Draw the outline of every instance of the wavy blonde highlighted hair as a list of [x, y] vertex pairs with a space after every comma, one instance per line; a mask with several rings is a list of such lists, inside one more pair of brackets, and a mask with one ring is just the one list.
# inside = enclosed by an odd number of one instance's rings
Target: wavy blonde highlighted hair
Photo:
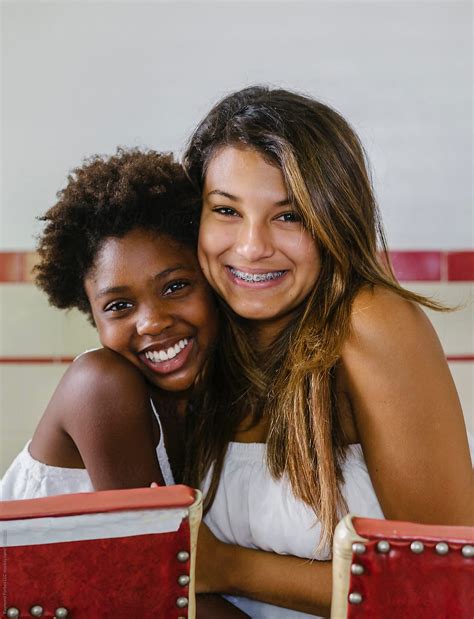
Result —
[[270, 425], [267, 441], [267, 464], [272, 475], [277, 479], [287, 474], [294, 494], [313, 508], [322, 525], [321, 547], [330, 544], [335, 526], [346, 509], [340, 486], [346, 441], [336, 395], [335, 372], [345, 340], [349, 336], [352, 301], [362, 286], [382, 286], [407, 299], [437, 310], [445, 309], [435, 302], [404, 289], [398, 283], [390, 266], [384, 234], [361, 143], [349, 124], [333, 109], [308, 97], [291, 92], [260, 87], [251, 87], [230, 95], [217, 104], [199, 125], [191, 139], [184, 157], [184, 165], [190, 178], [202, 189], [207, 167], [220, 148], [230, 146], [254, 149], [282, 171], [290, 198], [318, 246], [321, 256], [321, 272], [314, 288], [304, 303], [296, 310], [288, 327], [278, 335], [268, 351], [255, 350], [252, 322], [239, 317], [221, 300], [220, 338], [215, 357], [210, 363], [192, 422], [193, 428], [187, 482], [197, 486], [212, 467], [211, 482], [204, 507], [208, 510], [215, 497], [227, 446], [244, 418], [251, 414], [255, 424], [265, 415]]

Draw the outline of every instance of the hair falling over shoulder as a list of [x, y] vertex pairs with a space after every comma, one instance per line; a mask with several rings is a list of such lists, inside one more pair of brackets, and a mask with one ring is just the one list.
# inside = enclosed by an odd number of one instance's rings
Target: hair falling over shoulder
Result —
[[230, 95], [217, 104], [199, 125], [191, 139], [184, 157], [185, 168], [192, 181], [202, 189], [207, 166], [220, 147], [229, 146], [255, 149], [270, 163], [281, 169], [292, 201], [318, 246], [321, 255], [322, 269], [315, 287], [303, 305], [297, 309], [289, 327], [282, 331], [267, 351], [256, 350], [251, 324], [234, 313], [221, 301], [220, 337], [216, 354], [206, 372], [207, 378], [192, 420], [194, 437], [190, 450], [189, 484], [198, 485], [213, 470], [204, 508], [209, 508], [215, 496], [227, 447], [242, 420], [251, 414], [256, 424], [264, 415], [271, 423], [267, 441], [267, 464], [274, 478], [288, 477], [294, 494], [313, 508], [322, 525], [321, 547], [329, 545], [337, 522], [346, 509], [340, 486], [346, 441], [340, 417], [335, 386], [335, 373], [344, 343], [350, 332], [352, 302], [362, 287], [382, 286], [407, 299], [437, 310], [445, 309], [432, 300], [403, 289], [397, 281], [390, 266], [386, 243], [362, 145], [349, 124], [333, 109], [311, 98], [291, 92], [263, 87], [251, 87]]

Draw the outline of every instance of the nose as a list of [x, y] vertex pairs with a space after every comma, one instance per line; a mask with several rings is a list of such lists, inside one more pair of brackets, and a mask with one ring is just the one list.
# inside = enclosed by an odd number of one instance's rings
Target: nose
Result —
[[255, 262], [273, 255], [274, 249], [270, 231], [264, 222], [253, 222], [245, 219], [239, 227], [238, 236], [237, 235], [235, 250], [238, 255], [249, 262]]
[[166, 310], [165, 304], [154, 303], [143, 307], [139, 314], [136, 324], [136, 328], [137, 332], [140, 336], [145, 335], [158, 335], [173, 324], [173, 317], [171, 313]]

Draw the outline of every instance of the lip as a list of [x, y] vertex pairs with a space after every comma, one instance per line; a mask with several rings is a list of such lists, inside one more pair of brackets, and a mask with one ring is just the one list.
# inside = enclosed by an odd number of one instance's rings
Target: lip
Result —
[[228, 269], [231, 269], [251, 274], [263, 274], [273, 272], [279, 272], [286, 271], [289, 269], [281, 268], [261, 268], [243, 267], [233, 264], [227, 264], [224, 266]]
[[[138, 353], [138, 355], [142, 363], [150, 370], [154, 373], [162, 375], [169, 374], [177, 371], [185, 365], [194, 347], [195, 338], [187, 336], [188, 345], [183, 349], [173, 358], [165, 361], [154, 362], [148, 359], [145, 355], [146, 352], [153, 350], [162, 349], [166, 347], [166, 343], [160, 343], [159, 348], [156, 344], [147, 347]], [[169, 344], [169, 347], [178, 342], [181, 338], [177, 339], [175, 338], [172, 340], [168, 340]]]
[[[286, 269], [258, 269], [240, 268], [233, 265], [225, 265], [225, 270], [230, 280], [233, 284], [242, 288], [254, 289], [264, 289], [273, 288], [279, 285], [286, 280], [286, 277], [289, 271]], [[283, 275], [275, 279], [266, 280], [258, 282], [249, 282], [241, 279], [233, 275], [231, 269], [255, 275], [279, 271], [284, 271]]]

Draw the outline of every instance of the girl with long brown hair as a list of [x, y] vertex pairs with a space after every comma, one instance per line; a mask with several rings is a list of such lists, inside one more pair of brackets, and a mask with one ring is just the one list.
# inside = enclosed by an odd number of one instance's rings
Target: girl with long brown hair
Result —
[[306, 613], [327, 614], [330, 602], [330, 545], [337, 520], [348, 510], [366, 516], [449, 524], [472, 524], [472, 471], [468, 442], [459, 400], [436, 334], [419, 305], [443, 311], [439, 303], [401, 288], [390, 267], [384, 236], [362, 148], [354, 131], [338, 113], [313, 99], [283, 90], [253, 87], [232, 94], [216, 105], [198, 126], [184, 155], [185, 168], [203, 193], [198, 255], [204, 274], [220, 298], [220, 342], [208, 369], [207, 385], [195, 410], [188, 482], [205, 489], [206, 526], [201, 531], [198, 558], [198, 589], [225, 592], [254, 618], [304, 617]]

